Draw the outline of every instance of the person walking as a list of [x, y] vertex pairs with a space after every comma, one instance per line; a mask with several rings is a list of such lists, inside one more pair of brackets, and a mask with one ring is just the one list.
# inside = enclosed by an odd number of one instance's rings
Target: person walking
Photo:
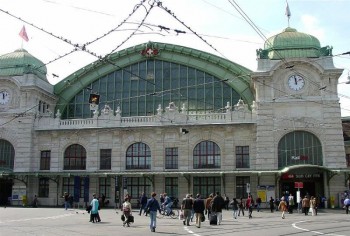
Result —
[[204, 217], [204, 213], [205, 207], [204, 200], [202, 199], [200, 194], [198, 194], [197, 193], [196, 198], [193, 203], [193, 209], [195, 213], [196, 217], [196, 224], [197, 228], [200, 228], [201, 226], [202, 218]]
[[225, 194], [224, 195], [224, 203], [225, 205], [224, 206], [226, 210], [229, 210], [229, 205], [230, 201], [228, 196]]
[[274, 204], [274, 200], [272, 196], [271, 195], [269, 202], [270, 210], [272, 214], [274, 211], [274, 207], [275, 209]]
[[257, 207], [256, 205], [257, 209], [257, 213], [258, 212], [260, 211], [261, 203], [262, 201], [260, 197], [259, 196], [256, 200]]
[[95, 193], [93, 194], [93, 198], [90, 204], [91, 208], [90, 215], [90, 222], [94, 223], [97, 222], [101, 222], [101, 218], [100, 220], [98, 209], [99, 209], [99, 202]]
[[143, 192], [139, 200], [140, 202], [140, 208], [139, 213], [140, 217], [142, 215], [142, 211], [144, 211], [144, 215], [145, 213], [147, 217], [147, 214], [145, 210], [145, 207], [147, 203], [147, 197], [145, 193]]
[[279, 210], [282, 211], [282, 216], [281, 214], [282, 219], [285, 219], [285, 211], [287, 211], [287, 203], [285, 201], [285, 197], [282, 197], [278, 207]]
[[240, 198], [239, 207], [238, 215], [239, 217], [241, 212], [242, 212], [242, 216], [244, 216], [244, 211], [245, 203], [243, 199], [244, 198]]
[[312, 216], [316, 216], [316, 198], [312, 196], [311, 195], [310, 202], [310, 207], [312, 215]]
[[127, 225], [127, 227], [130, 227], [130, 217], [132, 214], [132, 207], [130, 201], [129, 203], [129, 198], [126, 198], [125, 197], [124, 202], [122, 206], [123, 212], [123, 216], [124, 214], [125, 220], [123, 222], [123, 226]]
[[232, 207], [233, 211], [233, 215], [234, 219], [237, 219], [238, 210], [239, 208], [239, 204], [237, 200], [235, 199], [237, 198], [233, 198], [232, 202], [230, 204]]
[[220, 225], [222, 221], [222, 210], [224, 206], [225, 202], [224, 203], [224, 198], [221, 196], [219, 192], [216, 192], [216, 196], [213, 198], [212, 205], [212, 212], [216, 212], [215, 213], [217, 216], [217, 224]]
[[186, 198], [183, 199], [181, 207], [181, 211], [182, 209], [184, 213], [184, 217], [183, 224], [189, 226], [190, 226], [189, 222], [190, 222], [192, 207], [193, 209], [193, 200], [190, 196], [190, 194], [186, 194]]
[[150, 216], [150, 226], [151, 232], [155, 232], [156, 227], [156, 223], [157, 209], [161, 214], [161, 211], [159, 203], [155, 198], [156, 194], [157, 193], [153, 192], [151, 194], [151, 198], [149, 199], [148, 200], [145, 208], [148, 213]]
[[246, 208], [248, 209], [249, 219], [253, 218], [252, 217], [252, 213], [254, 204], [254, 201], [252, 195], [249, 195], [247, 200], [246, 203]]
[[350, 201], [349, 196], [347, 196], [344, 201], [344, 207], [346, 211], [346, 214], [350, 213], [349, 212]]
[[302, 200], [302, 207], [305, 214], [306, 215], [308, 215], [309, 210], [310, 206], [310, 201], [306, 195], [305, 196]]
[[294, 201], [294, 197], [291, 192], [290, 195], [288, 197], [288, 213], [291, 214], [293, 213]]
[[66, 191], [63, 196], [64, 200], [65, 211], [66, 210], [69, 208], [69, 195]]
[[208, 195], [210, 196], [205, 200], [205, 210], [207, 214], [208, 220], [210, 220], [211, 210], [211, 205], [213, 197], [213, 194]]

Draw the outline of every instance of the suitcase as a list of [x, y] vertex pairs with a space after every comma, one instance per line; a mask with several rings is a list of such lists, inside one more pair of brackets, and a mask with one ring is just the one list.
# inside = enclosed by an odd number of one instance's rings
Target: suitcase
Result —
[[217, 225], [217, 215], [212, 213], [210, 216], [210, 225]]

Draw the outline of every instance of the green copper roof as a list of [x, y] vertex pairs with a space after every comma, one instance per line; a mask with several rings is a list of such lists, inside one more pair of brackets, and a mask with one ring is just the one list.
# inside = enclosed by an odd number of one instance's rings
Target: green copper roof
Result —
[[265, 43], [264, 48], [268, 53], [268, 58], [271, 59], [293, 58], [310, 57], [320, 57], [320, 50], [321, 46], [319, 40], [314, 36], [299, 32], [296, 29], [288, 27], [282, 32], [267, 39]]
[[23, 49], [19, 49], [15, 51], [1, 56], [0, 57], [0, 76], [21, 76], [25, 74], [34, 74], [43, 80], [47, 81], [46, 75], [47, 71], [45, 64]]

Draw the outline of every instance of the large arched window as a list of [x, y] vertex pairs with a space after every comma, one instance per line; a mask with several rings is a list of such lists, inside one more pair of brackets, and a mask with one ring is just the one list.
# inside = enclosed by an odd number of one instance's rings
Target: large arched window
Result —
[[86, 168], [86, 151], [84, 147], [78, 144], [72, 144], [74, 145], [70, 145], [65, 151], [64, 156], [64, 170], [85, 170]]
[[304, 164], [323, 165], [323, 158], [321, 142], [319, 140], [314, 134], [304, 131], [295, 131], [287, 134], [281, 139], [278, 145], [278, 164], [279, 170], [287, 166]]
[[220, 164], [221, 160], [220, 150], [219, 146], [215, 143], [211, 141], [203, 141], [196, 145], [194, 149], [193, 154], [193, 167], [194, 169], [207, 168], [220, 168]]
[[144, 143], [139, 142], [133, 144], [129, 146], [126, 152], [126, 169], [150, 169], [151, 167], [151, 153], [150, 149], [148, 145]]
[[14, 166], [14, 159], [15, 153], [13, 145], [9, 142], [5, 140], [1, 139], [0, 142], [0, 170], [13, 170]]

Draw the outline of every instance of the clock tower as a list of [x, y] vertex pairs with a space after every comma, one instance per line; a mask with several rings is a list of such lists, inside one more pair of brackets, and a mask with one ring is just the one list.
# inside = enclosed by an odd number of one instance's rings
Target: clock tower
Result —
[[[288, 27], [282, 32], [267, 39], [264, 45], [264, 49], [257, 50], [258, 62], [257, 72], [251, 74], [256, 95], [257, 129], [256, 142], [257, 151], [256, 164], [265, 169], [282, 169], [295, 168], [295, 172], [312, 173], [317, 173], [320, 179], [330, 176], [323, 170], [330, 168], [345, 168], [345, 155], [342, 131], [341, 114], [337, 89], [338, 79], [341, 75], [343, 70], [334, 67], [332, 55], [332, 47], [321, 47], [319, 40], [314, 36], [299, 32], [295, 29]], [[305, 183], [309, 182], [313, 192], [328, 192], [323, 185], [328, 181], [297, 180]], [[290, 187], [291, 183], [278, 183], [283, 191]], [[292, 173], [288, 176], [299, 176]], [[282, 177], [279, 181], [283, 181]]]
[[34, 137], [35, 133], [33, 130], [35, 119], [37, 117], [51, 115], [51, 107], [54, 109], [56, 98], [53, 92], [53, 86], [48, 81], [46, 77], [47, 70], [45, 64], [23, 49], [20, 49], [10, 53], [0, 56], [0, 143], [16, 151], [12, 156], [6, 156], [6, 153], [2, 153], [2, 160], [0, 163], [0, 170], [11, 171], [15, 170], [21, 172], [29, 172], [34, 168], [33, 165], [38, 162], [30, 159], [38, 157], [38, 153], [34, 152]]

